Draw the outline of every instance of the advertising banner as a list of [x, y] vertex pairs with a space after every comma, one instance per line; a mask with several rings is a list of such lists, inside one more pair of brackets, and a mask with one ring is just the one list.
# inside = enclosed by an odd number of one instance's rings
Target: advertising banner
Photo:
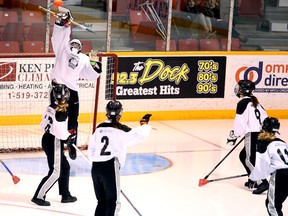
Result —
[[[214, 55], [180, 55], [176, 56], [168, 55], [153, 56], [143, 53], [137, 55], [137, 53], [125, 56], [118, 54], [118, 71], [117, 100], [121, 100], [126, 112], [148, 111], [199, 110], [221, 110], [234, 110], [239, 98], [235, 97], [234, 90], [235, 84], [241, 79], [251, 79], [256, 85], [255, 95], [267, 110], [287, 110], [286, 95], [288, 91], [288, 72], [287, 55], [265, 55], [255, 54], [218, 56]], [[17, 115], [42, 114], [44, 109], [49, 103], [49, 92], [51, 85], [49, 74], [54, 62], [54, 58], [29, 58], [23, 57], [19, 58], [0, 58], [0, 97], [1, 101], [0, 110], [2, 116]], [[96, 85], [95, 81], [79, 80], [80, 113], [91, 113], [95, 103], [95, 91]], [[104, 70], [101, 76], [100, 92], [105, 92], [104, 85], [106, 76], [105, 65], [102, 66]], [[106, 101], [100, 97], [99, 112], [105, 112]]]
[[235, 75], [235, 79], [237, 82], [241, 79], [247, 79], [251, 80], [255, 83], [256, 87], [255, 93], [288, 93], [288, 79], [287, 75], [288, 71], [288, 65], [283, 62], [279, 62], [271, 61], [268, 59], [264, 61], [264, 58], [255, 60], [251, 65], [243, 65], [237, 69]]
[[184, 56], [172, 57], [119, 57], [117, 96], [118, 99], [148, 99], [179, 98], [223, 98], [224, 96], [226, 61], [226, 57], [220, 57], [214, 56], [205, 57]]
[[[45, 58], [38, 58], [30, 59], [32, 58], [0, 59], [0, 99], [1, 97], [0, 115], [33, 114], [37, 114], [42, 113], [45, 107], [49, 105], [51, 84], [50, 75], [50, 71], [54, 65], [54, 58]], [[92, 112], [95, 98], [96, 81], [78, 80], [79, 93], [79, 97], [81, 97], [81, 112]]]

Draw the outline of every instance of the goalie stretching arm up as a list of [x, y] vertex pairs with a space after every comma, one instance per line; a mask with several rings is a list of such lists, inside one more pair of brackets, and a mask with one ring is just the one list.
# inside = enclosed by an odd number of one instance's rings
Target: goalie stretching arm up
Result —
[[[68, 87], [70, 94], [69, 105], [67, 109], [68, 113], [68, 131], [75, 130], [76, 132], [75, 145], [77, 145], [77, 132], [78, 126], [79, 106], [78, 87], [77, 83], [80, 78], [85, 79], [91, 80], [95, 80], [99, 77], [102, 70], [102, 66], [97, 57], [97, 53], [93, 52], [89, 56], [81, 52], [82, 48], [82, 44], [80, 40], [76, 39], [70, 40], [71, 28], [71, 20], [73, 20], [70, 10], [59, 6], [60, 13], [57, 14], [58, 19], [55, 23], [54, 26], [51, 40], [53, 49], [55, 53], [55, 63], [50, 75], [52, 82], [52, 86], [55, 86], [59, 84], [63, 84]], [[69, 155], [71, 159], [76, 159], [76, 150], [72, 145], [68, 146], [69, 151]], [[55, 101], [54, 100], [53, 96], [50, 94], [51, 102]]]

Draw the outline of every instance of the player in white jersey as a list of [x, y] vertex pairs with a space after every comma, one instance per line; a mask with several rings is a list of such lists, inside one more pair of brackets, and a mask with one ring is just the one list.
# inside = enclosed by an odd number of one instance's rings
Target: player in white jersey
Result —
[[[82, 46], [81, 42], [77, 39], [70, 40], [71, 28], [71, 24], [70, 20], [73, 19], [69, 10], [65, 9], [69, 12], [64, 12], [57, 14], [62, 18], [55, 22], [52, 36], [51, 40], [53, 48], [55, 55], [55, 64], [51, 71], [51, 74], [50, 74], [53, 86], [59, 84], [65, 84], [69, 88], [70, 94], [69, 104], [68, 111], [68, 130], [76, 130], [77, 135], [78, 124], [79, 109], [78, 82], [79, 78], [90, 80], [96, 80], [99, 76], [102, 71], [102, 66], [97, 57], [91, 55], [87, 56], [87, 55], [81, 52]], [[71, 159], [76, 159], [76, 149], [72, 146], [68, 146], [69, 151], [69, 155]], [[52, 93], [50, 96], [52, 103], [54, 99]], [[77, 137], [76, 135], [75, 144], [77, 144]]]
[[132, 145], [145, 140], [149, 135], [152, 127], [148, 124], [151, 114], [146, 114], [140, 121], [140, 126], [135, 128], [131, 128], [119, 122], [122, 114], [122, 104], [118, 101], [110, 101], [106, 107], [106, 115], [108, 119], [102, 123], [98, 125], [90, 140], [88, 147], [89, 158], [92, 162], [92, 173], [91, 171], [95, 194], [98, 202], [94, 216], [111, 216], [118, 215], [120, 208], [120, 168], [124, 166], [128, 147]]
[[276, 137], [275, 133], [279, 133], [280, 123], [278, 119], [273, 117], [269, 117], [264, 120], [261, 133], [259, 134], [258, 139], [255, 168], [254, 168], [249, 177], [252, 181], [256, 181], [270, 176], [269, 187], [265, 203], [269, 216], [283, 216], [282, 210], [282, 205], [288, 195], [288, 147], [287, 143], [280, 139]]
[[61, 202], [64, 203], [74, 202], [78, 199], [71, 195], [69, 191], [69, 186], [70, 166], [64, 153], [64, 142], [68, 145], [74, 143], [75, 134], [70, 134], [67, 129], [67, 109], [68, 105], [67, 101], [69, 100], [70, 94], [69, 89], [63, 85], [59, 84], [59, 85], [53, 87], [52, 93], [54, 98], [55, 98], [55, 102], [49, 106], [42, 116], [42, 120], [40, 125], [44, 132], [42, 139], [42, 147], [46, 155], [49, 168], [48, 174], [42, 180], [37, 188], [35, 193], [31, 201], [41, 206], [50, 206], [50, 202], [45, 200], [47, 192], [49, 191], [54, 184], [58, 181], [59, 189], [59, 193], [62, 197]]
[[[234, 91], [237, 97], [242, 99], [237, 103], [236, 114], [234, 121], [233, 128], [230, 133], [227, 139], [227, 144], [234, 145], [238, 137], [245, 135], [244, 146], [239, 155], [239, 158], [247, 173], [249, 175], [254, 168], [256, 155], [256, 145], [259, 132], [260, 132], [262, 123], [267, 116], [267, 114], [265, 110], [259, 102], [257, 98], [252, 94], [255, 89], [255, 85], [253, 81], [247, 80], [240, 80], [236, 85]], [[245, 186], [251, 189], [256, 188], [252, 193], [255, 194], [260, 194], [268, 189], [268, 181], [265, 179], [263, 179], [256, 184], [248, 180], [245, 184]]]

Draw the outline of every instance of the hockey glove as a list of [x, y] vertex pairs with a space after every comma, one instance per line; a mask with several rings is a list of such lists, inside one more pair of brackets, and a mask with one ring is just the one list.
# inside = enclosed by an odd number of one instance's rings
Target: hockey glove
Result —
[[90, 64], [96, 72], [100, 74], [102, 71], [102, 64], [99, 60], [99, 58], [97, 54], [97, 51], [95, 50], [91, 50], [89, 54], [90, 62]]
[[67, 138], [66, 143], [69, 147], [70, 146], [74, 144], [75, 144], [76, 140], [76, 136], [77, 136], [76, 130], [72, 129], [70, 131], [69, 129], [70, 136]]
[[58, 21], [57, 19], [55, 23], [60, 26], [65, 26], [67, 27], [71, 25], [71, 20], [70, 22], [71, 17], [69, 12], [66, 13], [64, 12], [60, 13], [57, 13], [57, 15]]
[[235, 145], [236, 141], [238, 137], [236, 135], [235, 137], [234, 130], [231, 130], [227, 139], [227, 143], [225, 144], [229, 145], [233, 145], [231, 146]]
[[144, 115], [140, 121], [140, 125], [147, 124], [148, 124], [149, 121], [151, 116], [153, 115], [151, 114], [148, 114]]
[[99, 51], [95, 50], [92, 49], [89, 54], [90, 61], [94, 61], [95, 62], [99, 61], [98, 52]]

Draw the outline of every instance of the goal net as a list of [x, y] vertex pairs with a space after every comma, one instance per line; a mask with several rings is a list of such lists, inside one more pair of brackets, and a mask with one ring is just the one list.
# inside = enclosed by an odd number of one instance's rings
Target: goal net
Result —
[[[0, 152], [35, 151], [42, 150], [41, 145], [41, 140], [43, 133], [40, 127], [40, 123], [42, 118], [42, 114], [49, 105], [49, 93], [51, 86], [51, 82], [49, 77], [49, 73], [54, 63], [54, 57], [39, 57], [35, 58], [27, 57], [15, 58], [5, 57], [0, 57], [0, 93], [1, 97], [0, 114], [0, 131], [1, 135], [0, 144]], [[100, 77], [97, 81], [79, 80], [78, 84], [79, 88], [79, 99], [80, 109], [78, 133], [78, 144], [79, 148], [86, 148], [90, 137], [92, 134], [97, 123], [105, 119], [105, 106], [109, 100], [116, 100], [116, 90], [118, 63], [118, 58], [116, 54], [111, 53], [99, 53], [98, 55], [102, 64], [102, 72]]]

